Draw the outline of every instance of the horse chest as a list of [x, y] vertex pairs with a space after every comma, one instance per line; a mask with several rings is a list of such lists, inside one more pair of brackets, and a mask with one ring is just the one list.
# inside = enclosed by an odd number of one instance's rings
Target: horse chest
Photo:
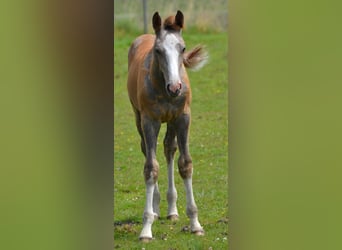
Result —
[[168, 122], [177, 118], [180, 114], [184, 113], [185, 103], [185, 99], [181, 98], [177, 100], [173, 100], [171, 101], [167, 99], [163, 98], [156, 98], [151, 104], [150, 109], [148, 109], [150, 116], [161, 121], [162, 122]]

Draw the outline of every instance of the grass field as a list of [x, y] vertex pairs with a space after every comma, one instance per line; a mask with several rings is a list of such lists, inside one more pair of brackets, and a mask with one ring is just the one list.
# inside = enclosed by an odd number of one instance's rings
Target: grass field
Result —
[[[167, 17], [164, 15], [169, 15], [176, 12], [177, 10], [181, 10], [185, 15], [185, 25], [195, 26], [202, 31], [210, 31], [208, 30], [222, 31], [226, 30], [228, 25], [228, 0], [222, 0], [209, 1], [205, 0], [162, 0], [146, 0], [148, 21], [155, 11], [158, 11], [163, 18]], [[143, 27], [143, 15], [142, 0], [133, 0], [129, 1], [125, 0], [114, 0], [114, 18], [115, 22], [124, 20], [129, 22], [133, 25], [142, 29]], [[148, 25], [148, 29], [151, 33], [153, 30], [151, 25]]]
[[175, 178], [178, 195], [179, 222], [175, 223], [166, 220], [167, 204], [166, 198], [167, 180], [166, 162], [163, 153], [162, 141], [165, 133], [165, 124], [162, 125], [159, 136], [157, 152], [157, 159], [160, 165], [159, 184], [161, 195], [161, 219], [154, 222], [152, 229], [155, 240], [148, 244], [140, 243], [138, 238], [142, 225], [142, 217], [145, 200], [145, 188], [143, 174], [144, 157], [140, 150], [140, 139], [136, 129], [133, 112], [131, 108], [126, 89], [127, 67], [127, 52], [130, 44], [138, 33], [127, 24], [115, 29], [114, 62], [114, 137], [114, 249], [228, 249], [228, 99], [228, 72], [227, 57], [228, 37], [226, 32], [214, 32], [198, 33], [195, 28], [183, 31], [183, 37], [189, 49], [198, 43], [205, 44], [210, 56], [208, 64], [198, 72], [188, 71], [191, 83], [193, 95], [192, 110], [192, 121], [190, 133], [190, 150], [193, 160], [194, 169], [193, 180], [194, 195], [199, 211], [199, 219], [206, 233], [204, 237], [197, 237], [182, 229], [190, 223], [185, 212], [185, 193], [182, 180], [176, 169]]

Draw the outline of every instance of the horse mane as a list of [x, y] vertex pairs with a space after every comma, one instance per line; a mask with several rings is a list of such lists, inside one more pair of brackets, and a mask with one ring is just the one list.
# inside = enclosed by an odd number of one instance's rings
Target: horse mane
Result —
[[184, 54], [183, 59], [184, 66], [191, 69], [195, 70], [199, 70], [201, 68], [207, 63], [208, 59], [208, 54], [207, 52], [202, 45], [198, 45], [192, 49]]
[[164, 20], [164, 24], [163, 25], [165, 30], [174, 31], [179, 31], [184, 27], [182, 27], [177, 24], [176, 24], [175, 20], [175, 16], [170, 16]]

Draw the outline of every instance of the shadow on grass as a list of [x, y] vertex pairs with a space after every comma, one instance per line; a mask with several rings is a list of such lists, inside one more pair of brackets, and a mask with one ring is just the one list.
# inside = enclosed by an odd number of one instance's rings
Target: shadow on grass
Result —
[[114, 232], [117, 236], [125, 234], [136, 234], [137, 232], [137, 225], [139, 225], [142, 223], [136, 219], [138, 218], [128, 218], [130, 219], [119, 221], [114, 221]]

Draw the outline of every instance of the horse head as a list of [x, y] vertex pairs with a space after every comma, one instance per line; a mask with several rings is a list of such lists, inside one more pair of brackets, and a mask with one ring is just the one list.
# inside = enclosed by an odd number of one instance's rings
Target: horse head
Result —
[[183, 26], [184, 21], [184, 17], [182, 12], [178, 11], [176, 16], [172, 16], [167, 18], [162, 26], [161, 18], [157, 11], [154, 15], [152, 20], [154, 29], [156, 36], [155, 43], [153, 49], [154, 59], [159, 67], [159, 70], [162, 74], [164, 81], [166, 91], [169, 96], [174, 97], [179, 96], [184, 85], [182, 81], [182, 76], [184, 71], [183, 64], [183, 57], [185, 50], [185, 44], [183, 39], [181, 35], [181, 30]]

